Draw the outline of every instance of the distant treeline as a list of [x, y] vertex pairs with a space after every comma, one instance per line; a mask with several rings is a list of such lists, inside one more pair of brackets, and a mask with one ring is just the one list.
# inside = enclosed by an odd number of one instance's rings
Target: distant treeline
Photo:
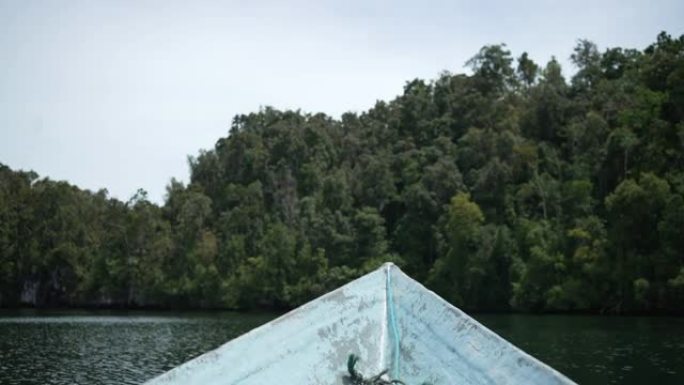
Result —
[[567, 82], [555, 58], [540, 67], [524, 53], [515, 59], [504, 45], [484, 46], [468, 63], [472, 75], [443, 73], [435, 81], [408, 81], [402, 95], [360, 114], [346, 113], [339, 120], [323, 115], [270, 109], [235, 117], [227, 137], [219, 139], [214, 148], [190, 159], [191, 178], [188, 185], [171, 180], [163, 206], [152, 204], [141, 190], [126, 203], [108, 197], [106, 191], [92, 192], [0, 165], [0, 304], [192, 307], [250, 308], [259, 307], [286, 308], [296, 306], [378, 266], [382, 261], [392, 261], [453, 303], [469, 310], [632, 312], [682, 312], [684, 304], [684, 36], [675, 38], [663, 33], [645, 51], [613, 48], [600, 52], [592, 42], [580, 40], [571, 57], [577, 71]]

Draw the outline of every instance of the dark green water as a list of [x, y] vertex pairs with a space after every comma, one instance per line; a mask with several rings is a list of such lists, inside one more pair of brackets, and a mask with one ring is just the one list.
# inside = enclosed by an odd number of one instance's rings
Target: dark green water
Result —
[[[252, 315], [229, 313], [107, 312], [6, 312], [0, 312], [0, 384], [138, 384], [214, 347], [274, 317], [270, 314]], [[476, 318], [523, 349], [561, 371], [581, 384], [636, 384], [657, 383], [661, 385], [684, 384], [684, 318], [645, 318], [635, 317], [617, 318], [573, 316], [481, 315]]]
[[625, 317], [506, 315], [481, 315], [475, 317], [481, 322], [522, 349], [555, 368], [580, 384], [614, 384], [637, 385], [650, 384], [667, 385], [684, 384], [684, 318], [654, 317]]
[[44, 385], [103, 384], [139, 384], [213, 348], [271, 319], [276, 315], [253, 315], [226, 313], [115, 312], [106, 311], [90, 312], [51, 312], [0, 312], [0, 384]]

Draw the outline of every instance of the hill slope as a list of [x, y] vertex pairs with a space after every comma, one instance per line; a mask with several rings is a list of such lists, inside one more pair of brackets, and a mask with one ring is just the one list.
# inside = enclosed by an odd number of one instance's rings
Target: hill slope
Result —
[[503, 45], [485, 46], [469, 62], [473, 75], [445, 73], [432, 82], [408, 81], [402, 95], [359, 114], [346, 114], [338, 120], [323, 115], [268, 109], [234, 118], [229, 135], [190, 161], [191, 182], [186, 186], [172, 179], [163, 208], [149, 203], [142, 191], [126, 203], [107, 198], [106, 193], [82, 191], [61, 181], [38, 180], [35, 174], [0, 168], [0, 304], [88, 304], [133, 306], [292, 307], [391, 259], [456, 305], [473, 310], [677, 312], [684, 306], [684, 36], [674, 39], [664, 33], [644, 51], [614, 48], [601, 52], [590, 42], [580, 40], [572, 57], [578, 71], [568, 83], [555, 59], [540, 67], [523, 54], [515, 60]]

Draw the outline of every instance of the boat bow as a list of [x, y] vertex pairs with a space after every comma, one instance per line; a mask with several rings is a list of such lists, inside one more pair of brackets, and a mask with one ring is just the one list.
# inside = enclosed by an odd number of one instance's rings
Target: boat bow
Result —
[[346, 362], [351, 353], [361, 357], [356, 368], [362, 373], [377, 374], [386, 369], [391, 379], [400, 379], [407, 384], [429, 383], [435, 385], [478, 384], [562, 385], [574, 383], [565, 376], [514, 346], [406, 275], [395, 265], [388, 263], [377, 270], [353, 281], [172, 370], [150, 381], [148, 385], [176, 384], [183, 385], [243, 384], [248, 385], [279, 384], [290, 385], [348, 385]]

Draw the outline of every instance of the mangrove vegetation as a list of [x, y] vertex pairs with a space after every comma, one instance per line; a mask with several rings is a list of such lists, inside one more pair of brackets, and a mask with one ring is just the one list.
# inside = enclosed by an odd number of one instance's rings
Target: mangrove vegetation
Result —
[[297, 306], [390, 260], [456, 305], [468, 310], [571, 311], [617, 313], [634, 312], [681, 312], [684, 305], [684, 38], [661, 33], [653, 44], [642, 50], [615, 48], [601, 50], [592, 42], [580, 40], [572, 53], [573, 75], [565, 79], [557, 59], [535, 64], [525, 52], [515, 57], [504, 44], [485, 46], [468, 61], [468, 74], [443, 73], [431, 81], [416, 79], [406, 83], [402, 94], [390, 101], [379, 101], [366, 112], [332, 116], [268, 108], [235, 117], [226, 136], [209, 149], [189, 159], [190, 180], [186, 183], [171, 179], [163, 205], [152, 203], [141, 189], [126, 202], [109, 197], [106, 190], [92, 192], [0, 164], [0, 306], [124, 306], [252, 308], [286, 308]]

